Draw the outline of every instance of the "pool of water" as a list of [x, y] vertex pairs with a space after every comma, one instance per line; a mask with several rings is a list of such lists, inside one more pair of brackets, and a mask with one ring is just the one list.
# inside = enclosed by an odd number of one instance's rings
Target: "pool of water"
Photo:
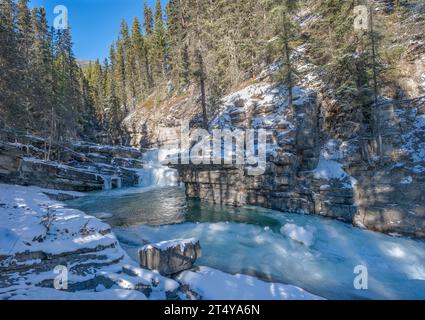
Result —
[[[204, 255], [198, 260], [197, 264], [216, 268], [229, 273], [243, 273], [257, 276], [261, 279], [291, 284], [301, 287], [317, 295], [331, 299], [425, 299], [425, 242], [411, 239], [394, 237], [359, 229], [337, 221], [314, 216], [283, 213], [255, 207], [234, 208], [206, 204], [186, 199], [183, 188], [178, 187], [164, 187], [160, 188], [134, 188], [94, 193], [79, 199], [70, 201], [68, 205], [98, 217], [112, 226], [123, 248], [136, 260], [138, 248], [147, 243], [176, 239], [196, 237], [200, 240]], [[356, 276], [354, 269], [360, 265], [366, 267], [368, 275], [368, 290], [355, 290], [354, 283]], [[311, 241], [305, 244], [295, 237], [281, 233], [281, 228], [286, 225], [295, 226], [308, 234]]]

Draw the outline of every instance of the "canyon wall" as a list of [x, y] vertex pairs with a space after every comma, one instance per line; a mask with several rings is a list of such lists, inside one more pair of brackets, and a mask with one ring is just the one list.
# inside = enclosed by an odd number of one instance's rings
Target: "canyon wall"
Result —
[[[294, 88], [294, 102], [292, 107], [288, 105], [288, 93], [286, 88], [275, 83], [271, 76], [279, 67], [270, 66], [252, 82], [223, 98], [220, 108], [210, 116], [210, 132], [214, 129], [243, 130], [247, 129], [268, 130], [266, 172], [256, 176], [248, 174], [249, 165], [185, 164], [169, 165], [179, 171], [180, 180], [185, 183], [187, 196], [223, 205], [256, 205], [281, 211], [320, 215], [341, 220], [360, 227], [387, 233], [408, 235], [425, 238], [425, 200], [423, 195], [425, 174], [425, 99], [395, 101], [382, 98], [373, 111], [377, 119], [382, 138], [382, 156], [377, 153], [376, 140], [368, 131], [359, 130], [359, 124], [350, 122], [351, 116], [345, 106], [332, 99], [329, 89], [311, 67], [300, 60], [299, 69], [307, 70], [301, 77], [301, 86]], [[126, 119], [128, 128], [135, 131], [133, 144], [143, 147], [160, 147], [179, 140], [179, 130], [165, 136], [162, 129], [178, 126], [182, 119], [189, 120], [192, 133], [199, 125], [199, 110], [192, 92], [174, 104], [169, 101], [159, 109], [155, 115], [147, 110], [135, 112]]]

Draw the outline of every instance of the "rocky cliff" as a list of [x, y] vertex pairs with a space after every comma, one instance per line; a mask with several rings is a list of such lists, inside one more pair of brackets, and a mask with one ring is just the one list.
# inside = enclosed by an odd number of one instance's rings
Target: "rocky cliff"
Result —
[[[320, 215], [352, 223], [357, 226], [388, 233], [425, 237], [425, 201], [421, 192], [424, 188], [425, 164], [424, 116], [425, 98], [395, 100], [382, 96], [373, 111], [379, 121], [372, 125], [378, 126], [382, 136], [382, 155], [377, 153], [376, 142], [370, 131], [361, 129], [361, 124], [353, 121], [353, 110], [334, 98], [332, 91], [323, 80], [320, 70], [305, 59], [308, 46], [302, 46], [294, 53], [300, 77], [299, 86], [294, 89], [294, 103], [291, 108], [288, 104], [287, 88], [275, 82], [273, 76], [280, 68], [279, 62], [267, 67], [259, 76], [244, 84], [223, 99], [219, 108], [210, 115], [210, 131], [217, 129], [239, 130], [262, 129], [267, 130], [267, 160], [264, 174], [253, 176], [246, 173], [250, 166], [233, 164], [181, 165], [171, 165], [179, 170], [181, 181], [186, 182], [187, 196], [227, 205], [257, 205], [278, 210]], [[179, 126], [182, 120], [190, 121], [191, 133], [198, 127], [200, 110], [197, 106], [195, 92], [189, 92], [186, 97], [168, 99], [155, 113], [143, 108], [130, 115], [125, 123], [133, 134], [133, 144], [140, 146], [159, 147], [169, 143], [178, 141], [179, 131], [166, 135], [161, 134], [163, 128]], [[407, 92], [407, 96], [421, 93], [421, 77], [409, 79], [415, 82], [415, 91]], [[411, 61], [412, 65], [425, 61], [425, 56], [420, 54]]]

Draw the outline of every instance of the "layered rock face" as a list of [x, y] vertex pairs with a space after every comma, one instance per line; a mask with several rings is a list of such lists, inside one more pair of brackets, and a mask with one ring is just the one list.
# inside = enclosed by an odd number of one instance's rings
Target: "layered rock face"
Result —
[[352, 159], [348, 164], [348, 172], [357, 178], [356, 199], [359, 209], [354, 221], [373, 230], [390, 233], [406, 234], [418, 237], [425, 238], [425, 196], [423, 192], [425, 188], [425, 97], [401, 103], [391, 102], [384, 103], [380, 106], [379, 115], [383, 139], [383, 155], [381, 159], [373, 158], [368, 162]]
[[[115, 146], [102, 146], [84, 143], [80, 143], [49, 146], [48, 141], [35, 137], [23, 135], [19, 136], [5, 132], [0, 137], [0, 180], [4, 182], [25, 185], [35, 185], [47, 188], [82, 192], [106, 189], [119, 188], [123, 186], [133, 186], [139, 183], [138, 171], [143, 168], [142, 154], [138, 149]], [[50, 160], [46, 160], [47, 155]]]
[[319, 163], [321, 151], [319, 139], [318, 117], [319, 111], [316, 96], [313, 92], [296, 88], [294, 104], [291, 109], [287, 104], [287, 93], [284, 87], [267, 84], [251, 86], [226, 98], [224, 103], [225, 109], [213, 122], [212, 127], [226, 128], [232, 130], [267, 130], [267, 143], [266, 164], [264, 172], [258, 175], [249, 175], [249, 165], [219, 165], [215, 164], [191, 165], [171, 165], [179, 170], [181, 179], [186, 185], [186, 191], [188, 196], [220, 204], [240, 206], [245, 205], [257, 205], [277, 210], [304, 213], [314, 213], [346, 221], [352, 221], [356, 211], [350, 178], [347, 174], [340, 176], [326, 176], [326, 172], [314, 172]]
[[192, 268], [197, 258], [201, 257], [201, 247], [199, 241], [195, 239], [188, 239], [184, 240], [177, 240], [167, 241], [160, 243], [147, 245], [139, 250], [140, 263], [141, 267], [151, 270], [157, 270], [160, 274], [168, 276]]
[[425, 200], [423, 196], [425, 167], [425, 131], [424, 114], [425, 98], [397, 103], [393, 101], [382, 102], [376, 111], [382, 136], [382, 156], [378, 157], [375, 152], [365, 152], [362, 145], [373, 146], [375, 142], [371, 136], [354, 135], [351, 139], [341, 138], [330, 138], [322, 125], [323, 104], [313, 92], [296, 88], [293, 108], [287, 107], [285, 88], [266, 84], [260, 84], [248, 87], [225, 98], [222, 113], [211, 123], [211, 129], [222, 128], [233, 130], [264, 129], [268, 131], [267, 148], [267, 158], [265, 172], [259, 175], [248, 174], [249, 165], [203, 163], [202, 165], [186, 164], [170, 165], [179, 170], [181, 180], [185, 183], [188, 196], [219, 204], [239, 206], [246, 205], [256, 205], [281, 211], [315, 214], [341, 220], [362, 227], [386, 233], [396, 233], [423, 238], [425, 234]]

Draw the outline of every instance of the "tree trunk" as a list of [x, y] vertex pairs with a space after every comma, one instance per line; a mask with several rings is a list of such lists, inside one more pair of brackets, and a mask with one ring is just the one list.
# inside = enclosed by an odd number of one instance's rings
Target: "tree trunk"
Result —
[[291, 55], [289, 43], [289, 28], [287, 24], [287, 18], [284, 12], [283, 21], [283, 32], [285, 56], [287, 71], [286, 80], [286, 84], [288, 87], [288, 104], [291, 109], [293, 106], [293, 93], [292, 74]]
[[201, 92], [201, 104], [202, 108], [203, 124], [203, 128], [208, 131], [208, 120], [206, 103], [205, 82], [204, 68], [203, 59], [201, 52], [197, 49], [197, 56], [199, 71], [199, 80]]
[[381, 160], [383, 155], [382, 152], [382, 138], [380, 124], [380, 116], [378, 112], [378, 86], [377, 79], [376, 56], [376, 44], [373, 25], [373, 5], [370, 8], [370, 30], [372, 50], [372, 63], [373, 79], [374, 101], [374, 106], [372, 111], [374, 120], [374, 123], [376, 127], [376, 134], [378, 153]]

